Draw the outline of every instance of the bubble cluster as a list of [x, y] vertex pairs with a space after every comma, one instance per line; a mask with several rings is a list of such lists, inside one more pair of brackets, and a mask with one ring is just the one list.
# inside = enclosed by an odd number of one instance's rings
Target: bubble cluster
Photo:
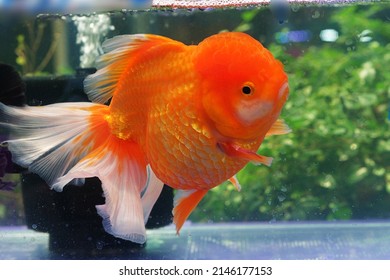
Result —
[[[215, 7], [213, 8], [222, 7], [237, 7], [248, 6], [269, 5], [272, 0], [153, 0], [153, 7], [161, 7], [184, 8], [202, 8]], [[373, 2], [377, 0], [286, 0], [291, 4], [314, 4], [318, 5], [337, 4], [357, 3], [362, 2]]]
[[113, 25], [111, 25], [111, 21], [109, 16], [104, 14], [95, 14], [97, 15], [81, 16], [73, 16], [72, 19], [77, 28], [78, 34], [77, 32], [76, 43], [81, 45], [80, 50], [80, 67], [85, 68], [93, 66], [96, 59], [99, 55], [103, 53], [101, 45], [102, 40], [108, 33], [110, 31], [115, 29]]
[[153, 0], [153, 7], [162, 7], [185, 8], [196, 8], [219, 7], [225, 7], [244, 6], [264, 4], [268, 4], [271, 0], [259, 0], [255, 1], [251, 0], [179, 0], [175, 1], [169, 0]]

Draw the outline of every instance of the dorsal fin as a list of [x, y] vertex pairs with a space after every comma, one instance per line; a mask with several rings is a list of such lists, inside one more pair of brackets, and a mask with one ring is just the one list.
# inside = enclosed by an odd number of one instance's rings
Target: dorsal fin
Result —
[[292, 131], [283, 119], [277, 119], [270, 129], [269, 130], [266, 135], [267, 137], [273, 135], [279, 135], [286, 134]]
[[91, 101], [104, 104], [113, 96], [117, 83], [126, 69], [129, 66], [136, 61], [137, 55], [141, 54], [156, 46], [166, 43], [171, 43], [184, 45], [178, 42], [168, 38], [156, 35], [142, 34], [136, 34], [132, 35], [122, 35], [114, 37], [105, 41], [102, 46], [104, 54], [96, 60], [97, 72], [87, 77], [84, 81], [84, 89], [86, 93]]

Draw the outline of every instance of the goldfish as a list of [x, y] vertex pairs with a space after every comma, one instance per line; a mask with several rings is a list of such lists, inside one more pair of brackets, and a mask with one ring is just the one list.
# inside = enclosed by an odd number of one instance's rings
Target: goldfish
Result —
[[101, 181], [106, 204], [96, 206], [98, 214], [102, 216], [104, 229], [113, 236], [143, 244], [146, 240], [145, 224], [164, 184], [176, 189], [174, 201], [173, 220], [178, 233], [188, 217], [209, 190], [228, 180], [241, 190], [236, 174], [248, 163], [271, 165], [272, 158], [257, 154], [258, 149], [266, 136], [287, 133], [291, 130], [279, 116], [289, 94], [288, 79], [282, 64], [259, 42], [245, 33], [227, 32], [210, 36], [197, 45], [187, 45], [163, 36], [148, 34], [120, 35], [107, 40], [101, 45], [105, 53], [96, 60], [97, 72], [84, 79], [84, 89], [91, 102], [59, 103], [43, 106], [26, 106], [19, 108], [0, 104], [0, 125], [8, 128], [12, 136], [5, 143], [12, 154], [14, 162], [41, 176], [54, 190], [61, 191], [69, 183], [82, 184], [83, 178], [98, 177]]

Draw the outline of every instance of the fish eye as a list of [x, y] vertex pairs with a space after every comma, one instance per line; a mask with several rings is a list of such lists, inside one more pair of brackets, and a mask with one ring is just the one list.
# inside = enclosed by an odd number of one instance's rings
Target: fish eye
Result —
[[242, 86], [241, 90], [243, 94], [248, 95], [249, 95], [253, 94], [254, 90], [254, 85], [251, 83], [246, 83]]

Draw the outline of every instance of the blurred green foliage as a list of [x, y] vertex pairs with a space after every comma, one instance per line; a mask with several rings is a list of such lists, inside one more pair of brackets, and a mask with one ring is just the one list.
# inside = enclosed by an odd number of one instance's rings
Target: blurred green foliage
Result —
[[[380, 4], [369, 6], [351, 6], [335, 10], [329, 21], [339, 32], [339, 39], [333, 43], [281, 45], [275, 43], [269, 47], [272, 53], [285, 64], [285, 70], [289, 73], [290, 96], [282, 115], [293, 131], [288, 135], [268, 137], [261, 147], [259, 153], [268, 156], [273, 156], [275, 160], [271, 168], [249, 165], [237, 175], [243, 188], [240, 193], [227, 183], [210, 191], [190, 217], [192, 221], [207, 222], [210, 218], [213, 222], [241, 220], [251, 221], [260, 220], [334, 220], [347, 219], [390, 218], [390, 135], [388, 113], [390, 102], [390, 23], [379, 16], [383, 8]], [[299, 48], [301, 56], [288, 55], [294, 53], [294, 49]]]
[[[58, 44], [58, 40], [59, 34], [55, 34], [53, 39], [50, 44], [50, 46], [47, 50], [43, 50], [42, 45], [44, 39], [45, 30], [47, 27], [47, 23], [41, 22], [37, 23], [35, 19], [33, 18], [26, 23], [27, 34], [19, 34], [16, 39], [17, 39], [17, 46], [15, 50], [16, 58], [16, 64], [20, 66], [22, 71], [20, 72], [24, 75], [37, 76], [43, 76], [48, 74], [43, 71], [48, 65], [53, 58]], [[38, 52], [45, 52], [44, 56], [40, 61], [38, 58]]]

